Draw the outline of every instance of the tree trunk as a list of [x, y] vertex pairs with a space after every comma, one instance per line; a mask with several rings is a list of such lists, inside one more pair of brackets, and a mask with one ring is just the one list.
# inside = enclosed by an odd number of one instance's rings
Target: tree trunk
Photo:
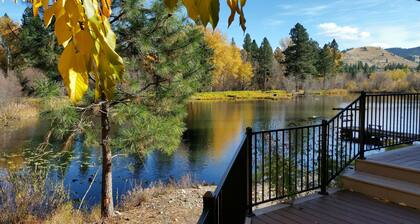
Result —
[[11, 58], [10, 53], [10, 48], [8, 47], [6, 47], [6, 52], [7, 50], [6, 55], [6, 76], [4, 77], [8, 77], [10, 73], [10, 56]]
[[114, 215], [114, 210], [112, 188], [112, 153], [108, 143], [109, 139], [110, 126], [108, 116], [108, 103], [105, 99], [105, 97], [101, 98], [105, 101], [101, 105], [101, 116], [102, 134], [101, 138], [102, 154], [103, 159], [102, 164], [102, 190], [101, 209], [101, 213], [102, 217], [109, 217]]

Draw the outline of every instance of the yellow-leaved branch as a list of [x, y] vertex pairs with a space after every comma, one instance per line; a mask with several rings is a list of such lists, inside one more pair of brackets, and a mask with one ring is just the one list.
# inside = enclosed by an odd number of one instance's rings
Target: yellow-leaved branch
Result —
[[[39, 8], [43, 7], [45, 25], [49, 26], [54, 16], [55, 20], [54, 28], [58, 43], [64, 47], [64, 51], [60, 58], [58, 67], [71, 100], [75, 103], [81, 100], [89, 87], [89, 76], [91, 76], [95, 82], [95, 93], [96, 99], [103, 98], [106, 100], [112, 99], [117, 83], [122, 80], [122, 75], [124, 72], [124, 66], [122, 58], [115, 52], [116, 40], [116, 36], [112, 30], [109, 18], [111, 14], [111, 8], [112, 0], [59, 0], [55, 1], [50, 5], [50, 0], [31, 0], [33, 8], [34, 15], [38, 15]], [[189, 17], [194, 20], [199, 21], [205, 26], [210, 23], [215, 28], [219, 22], [220, 0], [163, 0], [166, 6], [171, 9], [175, 9], [180, 1], [187, 9]], [[236, 15], [239, 15], [239, 22], [243, 30], [246, 30], [245, 24], [246, 22], [243, 9], [247, 0], [226, 0], [231, 12], [228, 21], [230, 27]]]
[[55, 20], [54, 28], [58, 43], [64, 47], [64, 51], [60, 57], [58, 68], [68, 92], [70, 99], [75, 103], [81, 100], [88, 89], [89, 85], [89, 75], [95, 82], [95, 95], [97, 99], [105, 97], [108, 100], [112, 99], [115, 89], [116, 84], [122, 80], [122, 75], [124, 72], [124, 66], [122, 58], [115, 52], [116, 42], [116, 37], [111, 28], [109, 17], [111, 13], [111, 0], [102, 0], [99, 2], [96, 0], [58, 0], [50, 5], [48, 0], [32, 0], [34, 15], [37, 15], [40, 7], [44, 8], [44, 21], [46, 26], [49, 26], [54, 16]]

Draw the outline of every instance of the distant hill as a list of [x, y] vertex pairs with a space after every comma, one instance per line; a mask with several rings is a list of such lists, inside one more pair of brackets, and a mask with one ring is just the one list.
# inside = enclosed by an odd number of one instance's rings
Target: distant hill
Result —
[[343, 60], [344, 64], [356, 64], [360, 61], [366, 63], [370, 66], [374, 65], [379, 68], [383, 68], [389, 64], [402, 64], [406, 65], [411, 68], [415, 68], [418, 64], [413, 61], [408, 60], [399, 56], [395, 54], [378, 47], [361, 47], [359, 48], [355, 48], [344, 51]]
[[420, 56], [420, 47], [417, 47], [413, 48], [392, 48], [386, 49], [386, 50], [399, 56], [405, 58], [409, 60], [415, 61], [418, 63], [420, 62], [419, 60], [420, 58], [415, 59], [417, 58], [414, 56]]

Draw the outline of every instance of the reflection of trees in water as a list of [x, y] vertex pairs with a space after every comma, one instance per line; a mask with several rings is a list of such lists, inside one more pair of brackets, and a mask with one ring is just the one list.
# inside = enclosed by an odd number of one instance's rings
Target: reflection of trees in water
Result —
[[298, 192], [302, 192], [317, 186], [319, 183], [318, 173], [319, 175], [319, 137], [320, 127], [295, 129], [284, 131], [257, 134], [256, 142], [254, 137], [254, 151], [256, 145], [257, 160], [255, 165], [255, 153], [253, 156], [253, 169], [254, 196], [256, 191], [258, 200], [265, 200], [279, 196], [293, 195]]
[[199, 103], [189, 103], [188, 110], [189, 115], [187, 121], [187, 125], [188, 129], [184, 135], [187, 145], [191, 147], [190, 150], [208, 150], [208, 148], [212, 148], [212, 153], [217, 159], [224, 155], [229, 145], [237, 138], [240, 133], [244, 132], [245, 128], [245, 123], [251, 125], [254, 115], [254, 102], [201, 102]]

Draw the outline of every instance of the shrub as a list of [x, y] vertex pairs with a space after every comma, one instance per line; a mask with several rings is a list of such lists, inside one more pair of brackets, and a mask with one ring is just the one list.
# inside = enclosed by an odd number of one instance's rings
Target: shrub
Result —
[[59, 96], [60, 94], [60, 87], [59, 83], [45, 79], [41, 79], [39, 80], [35, 80], [33, 88], [34, 94], [35, 96], [40, 97], [52, 97]]
[[10, 172], [1, 177], [0, 178], [0, 223], [24, 223], [30, 220], [43, 220], [56, 211], [59, 207], [67, 202], [69, 198], [62, 183], [51, 183], [44, 172], [31, 172], [27, 169], [14, 172]]

